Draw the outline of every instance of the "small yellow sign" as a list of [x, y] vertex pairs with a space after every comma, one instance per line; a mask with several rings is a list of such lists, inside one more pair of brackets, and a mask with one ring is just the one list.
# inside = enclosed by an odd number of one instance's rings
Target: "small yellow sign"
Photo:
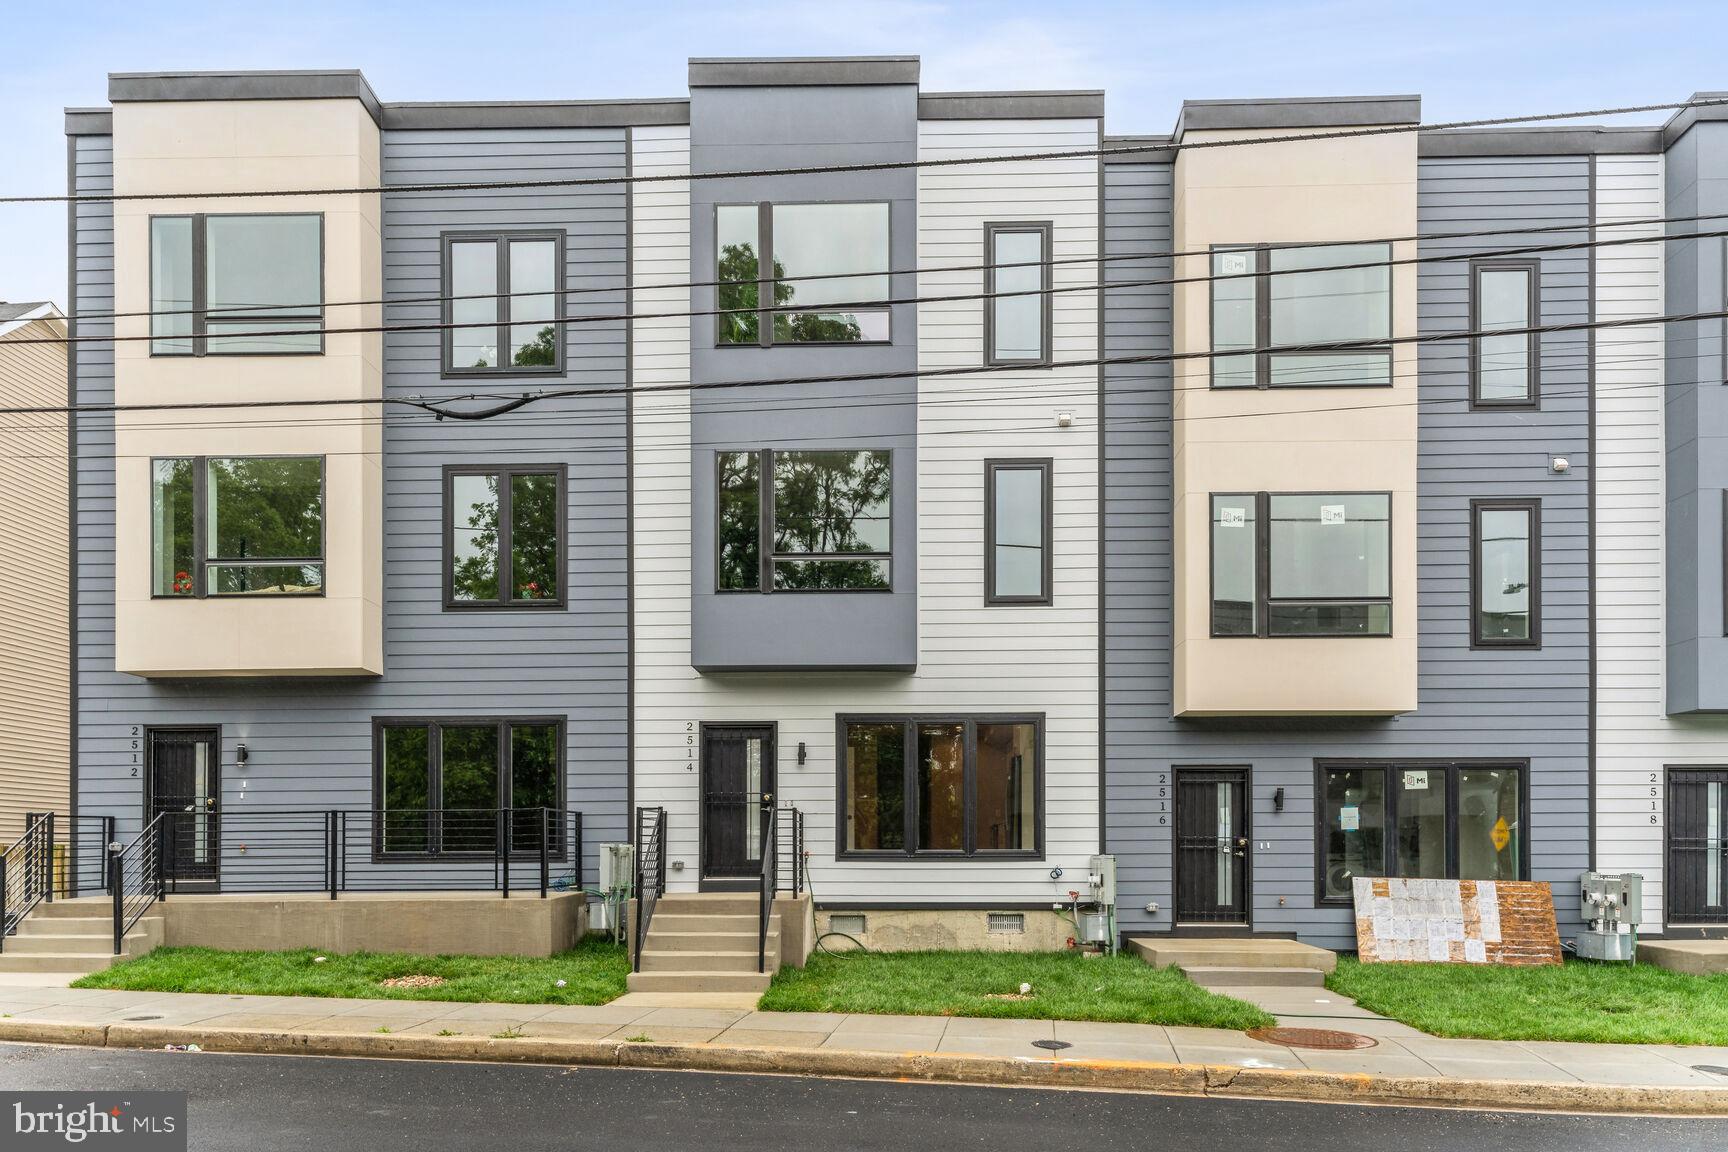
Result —
[[1491, 829], [1491, 839], [1497, 851], [1504, 851], [1510, 840], [1511, 833], [1505, 818], [1501, 817]]

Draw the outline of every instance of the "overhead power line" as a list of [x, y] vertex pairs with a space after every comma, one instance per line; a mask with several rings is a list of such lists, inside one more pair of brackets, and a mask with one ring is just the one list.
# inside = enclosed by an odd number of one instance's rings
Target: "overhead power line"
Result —
[[1245, 146], [1385, 136], [1689, 109], [1728, 104], [1728, 98], [1706, 98], [1596, 109], [1452, 121], [1431, 124], [1383, 125], [1325, 132], [1001, 154], [740, 170], [699, 173], [634, 173], [628, 175], [469, 182], [442, 182], [327, 188], [149, 193], [53, 194], [0, 196], [0, 204], [85, 203], [353, 195], [390, 193], [463, 192], [611, 186], [717, 180], [924, 169], [995, 163], [1131, 156]]
[[[1711, 230], [1660, 236], [1635, 235], [1469, 251], [1454, 251], [1349, 263], [1231, 273], [1213, 273], [1122, 281], [1109, 281], [1022, 289], [826, 302], [801, 309], [794, 304], [648, 312], [593, 313], [514, 322], [508, 326], [564, 327], [570, 325], [633, 322], [643, 320], [717, 318], [728, 316], [753, 316], [764, 310], [774, 313], [848, 313], [895, 306], [974, 302], [1001, 298], [1032, 297], [1234, 280], [1255, 280], [1263, 276], [1312, 274], [1453, 262], [1472, 259], [1503, 257], [1728, 236], [1728, 230]], [[501, 317], [490, 320], [389, 322], [372, 325], [324, 325], [301, 328], [222, 331], [221, 340], [284, 338], [288, 337], [496, 329], [504, 322]], [[156, 341], [191, 341], [191, 332], [168, 333], [98, 334], [23, 337], [12, 342], [20, 344], [65, 344]], [[733, 286], [771, 286], [771, 280], [726, 281]], [[1369, 293], [1313, 294], [1302, 299], [1321, 299]], [[546, 297], [559, 295], [555, 290], [518, 294]], [[886, 273], [853, 274], [850, 279], [877, 278]], [[1576, 225], [1572, 231], [1592, 231], [1587, 225]]]

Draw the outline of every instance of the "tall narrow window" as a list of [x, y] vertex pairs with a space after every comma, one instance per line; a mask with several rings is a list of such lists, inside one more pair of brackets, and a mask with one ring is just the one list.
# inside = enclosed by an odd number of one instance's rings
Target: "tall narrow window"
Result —
[[561, 608], [564, 604], [563, 578], [565, 547], [565, 473], [562, 466], [525, 466], [503, 467], [458, 466], [445, 469], [445, 607], [450, 608]]
[[1212, 636], [1387, 636], [1391, 634], [1391, 498], [1387, 493], [1261, 494], [1213, 495], [1212, 500]]
[[562, 373], [565, 360], [562, 327], [564, 233], [560, 232], [446, 233], [443, 237], [443, 261], [445, 285], [443, 357], [445, 375], [500, 374], [547, 375]]
[[1471, 340], [1472, 401], [1475, 406], [1534, 406], [1537, 402], [1538, 335], [1528, 331], [1513, 331], [1501, 336], [1491, 334], [1500, 329], [1528, 329], [1539, 324], [1537, 308], [1539, 263], [1533, 260], [1507, 261], [1476, 261], [1471, 264], [1471, 330], [1486, 333]]
[[319, 595], [324, 588], [324, 459], [315, 457], [194, 457], [152, 461], [152, 595], [163, 597]]
[[716, 530], [717, 586], [720, 591], [819, 591], [886, 590], [891, 587], [892, 503], [892, 453], [886, 450], [766, 451], [717, 453]]
[[[889, 205], [881, 202], [720, 205], [716, 208], [715, 253], [718, 309], [716, 340], [720, 345], [885, 342], [890, 339], [889, 290], [890, 252]], [[764, 268], [763, 253], [772, 253]]]
[[1049, 362], [1052, 321], [1051, 268], [1052, 226], [1048, 223], [1012, 224], [986, 224], [985, 239], [987, 253], [985, 315], [986, 364], [1037, 364]]
[[[1212, 253], [1211, 312], [1212, 387], [1354, 387], [1391, 385], [1391, 269], [1391, 247], [1386, 244], [1342, 244], [1313, 246], [1241, 246], [1216, 248]], [[1342, 349], [1305, 349], [1298, 346], [1339, 343], [1362, 346]]]
[[1540, 643], [1539, 612], [1539, 540], [1540, 500], [1472, 501], [1473, 643], [1478, 646], [1511, 647], [1537, 647]]
[[261, 355], [316, 354], [323, 350], [323, 217], [312, 213], [161, 216], [151, 218], [151, 350], [153, 355]]
[[987, 460], [985, 466], [986, 489], [985, 530], [986, 603], [994, 604], [1047, 604], [1051, 602], [1052, 548], [1052, 460]]

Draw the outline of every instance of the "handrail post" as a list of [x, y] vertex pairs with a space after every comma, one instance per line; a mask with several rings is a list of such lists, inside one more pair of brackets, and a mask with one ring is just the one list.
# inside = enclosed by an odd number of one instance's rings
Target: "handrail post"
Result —
[[54, 898], [54, 855], [55, 833], [55, 814], [50, 811], [45, 814], [46, 819], [44, 873], [45, 878], [44, 889], [46, 903], [52, 903]]
[[335, 813], [336, 835], [336, 855], [334, 869], [334, 885], [332, 891], [332, 900], [336, 899], [338, 894], [345, 884], [346, 834], [347, 828], [346, 811], [339, 810]]
[[167, 876], [166, 865], [169, 841], [168, 831], [166, 822], [160, 819], [156, 820], [155, 853], [156, 875], [155, 879], [156, 899], [164, 902], [167, 894]]
[[123, 870], [122, 851], [118, 843], [111, 843], [108, 847], [109, 856], [108, 871], [108, 881], [113, 903], [112, 921], [113, 947], [113, 954], [121, 955], [123, 945]]
[[539, 860], [540, 870], [540, 897], [544, 899], [548, 898], [550, 861], [548, 844], [551, 821], [551, 811], [543, 806], [540, 810]]
[[105, 864], [110, 845], [114, 844], [117, 839], [117, 818], [113, 816], [103, 816], [102, 821], [102, 836], [99, 859], [104, 860], [104, 865], [101, 870], [103, 882], [109, 894], [113, 893], [111, 870]]
[[510, 896], [510, 849], [509, 834], [511, 827], [511, 810], [500, 810], [496, 813], [498, 829], [498, 844], [501, 868], [502, 888], [502, 897], [507, 900]]
[[326, 881], [331, 901], [336, 899], [336, 859], [335, 855], [336, 837], [336, 810], [328, 810], [325, 815], [325, 855]]
[[0, 953], [3, 953], [6, 935], [7, 923], [7, 878], [6, 857], [0, 853]]

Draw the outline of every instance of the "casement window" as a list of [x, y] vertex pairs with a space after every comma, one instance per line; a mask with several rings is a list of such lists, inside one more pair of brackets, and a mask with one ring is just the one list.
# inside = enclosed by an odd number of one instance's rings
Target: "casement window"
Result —
[[839, 796], [842, 815], [838, 848], [841, 856], [1003, 856], [1038, 857], [1043, 851], [1042, 782], [1043, 718], [1038, 716], [974, 717], [844, 716], [839, 719]]
[[[1481, 335], [1470, 340], [1471, 402], [1476, 407], [1532, 407], [1538, 403], [1538, 336], [1535, 332], [1515, 331], [1505, 335]], [[1497, 329], [1525, 329], [1539, 325], [1539, 262], [1535, 260], [1483, 260], [1471, 262], [1470, 330], [1491, 333]]]
[[1391, 578], [1391, 496], [1386, 493], [1242, 493], [1211, 496], [1211, 635], [1218, 637], [1329, 637], [1390, 636], [1392, 627]]
[[1472, 644], [1479, 647], [1540, 647], [1540, 501], [1535, 499], [1514, 500], [1479, 500], [1471, 502], [1472, 552]]
[[1046, 223], [991, 223], [985, 225], [986, 266], [984, 312], [985, 363], [992, 365], [1019, 364], [1033, 366], [1049, 363], [1052, 325], [1051, 266], [1052, 224]]
[[460, 232], [442, 234], [443, 298], [443, 375], [561, 375], [565, 364], [562, 318], [565, 237], [562, 231]]
[[1341, 342], [1370, 343], [1391, 339], [1391, 249], [1389, 244], [1345, 244], [1304, 247], [1264, 245], [1214, 248], [1212, 255], [1211, 310], [1212, 344], [1212, 388], [1385, 386], [1391, 384], [1391, 345], [1378, 348], [1271, 352], [1274, 347]]
[[[836, 203], [764, 203], [717, 205], [715, 220], [717, 343], [721, 346], [885, 342], [890, 340], [890, 209], [886, 202]], [[762, 268], [761, 253], [772, 253], [770, 267]]]
[[560, 465], [491, 467], [461, 465], [444, 469], [445, 536], [445, 608], [558, 609], [565, 605], [564, 579], [566, 543], [566, 472]]
[[152, 594], [157, 597], [321, 595], [324, 589], [324, 458], [320, 456], [279, 457], [192, 457], [156, 459], [151, 462]]
[[[543, 824], [540, 809], [562, 809], [565, 793], [565, 731], [561, 718], [388, 719], [374, 722], [374, 808], [380, 813], [373, 826], [374, 852], [383, 855], [429, 855], [498, 852], [500, 824], [508, 822], [512, 852], [539, 853]], [[562, 820], [548, 820], [548, 846], [554, 856], [563, 856]]]
[[1527, 800], [1524, 767], [1513, 763], [1416, 763], [1324, 764], [1319, 767], [1320, 808], [1318, 897], [1323, 901], [1348, 902], [1355, 877], [1389, 877], [1493, 881], [1525, 879], [1527, 875]]
[[151, 355], [282, 355], [323, 353], [323, 298], [323, 216], [315, 213], [283, 214], [203, 214], [154, 216], [150, 220]]
[[989, 460], [985, 462], [985, 595], [987, 604], [1050, 604], [1052, 595], [1052, 460], [1036, 460]]
[[717, 587], [720, 592], [885, 591], [891, 588], [891, 553], [892, 453], [887, 450], [794, 451], [761, 450], [717, 453]]

